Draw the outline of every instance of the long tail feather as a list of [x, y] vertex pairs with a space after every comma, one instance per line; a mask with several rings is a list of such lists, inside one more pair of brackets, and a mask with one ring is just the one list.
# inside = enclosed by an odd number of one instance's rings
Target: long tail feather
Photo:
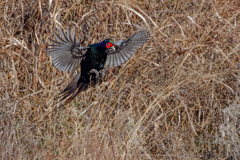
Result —
[[68, 104], [70, 102], [81, 92], [87, 90], [90, 86], [94, 86], [97, 82], [96, 79], [94, 79], [91, 81], [87, 81], [83, 78], [81, 77], [81, 73], [80, 73], [76, 75], [66, 87], [59, 95], [55, 100], [58, 101], [55, 103], [59, 103], [63, 101], [64, 101], [64, 105]]

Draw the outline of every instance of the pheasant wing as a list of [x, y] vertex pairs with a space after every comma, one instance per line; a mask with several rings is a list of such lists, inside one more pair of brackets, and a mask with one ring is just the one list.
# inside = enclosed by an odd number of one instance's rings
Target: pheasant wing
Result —
[[80, 47], [80, 43], [78, 40], [76, 43], [75, 26], [72, 33], [72, 37], [70, 34], [69, 27], [67, 27], [67, 34], [64, 34], [61, 28], [60, 29], [61, 37], [59, 37], [54, 31], [54, 35], [55, 35], [57, 42], [51, 39], [49, 40], [56, 44], [54, 45], [47, 45], [47, 54], [53, 58], [52, 62], [55, 67], [62, 71], [73, 72], [80, 64], [80, 63], [86, 52], [85, 50], [89, 48], [87, 47]]
[[103, 67], [106, 68], [109, 66], [111, 69], [113, 66], [116, 67], [126, 62], [136, 51], [136, 50], [138, 47], [143, 45], [150, 39], [151, 35], [149, 30], [144, 28], [133, 34], [130, 38], [123, 40], [121, 40], [117, 42], [115, 42], [115, 51], [110, 50], [108, 53], [107, 58]]

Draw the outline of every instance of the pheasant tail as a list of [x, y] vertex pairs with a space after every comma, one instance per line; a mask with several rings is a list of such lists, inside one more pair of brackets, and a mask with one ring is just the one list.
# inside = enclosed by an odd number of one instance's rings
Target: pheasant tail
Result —
[[56, 103], [58, 103], [65, 100], [64, 105], [65, 105], [72, 101], [79, 93], [88, 89], [89, 87], [93, 86], [97, 83], [96, 79], [90, 80], [91, 81], [86, 81], [82, 76], [81, 78], [81, 73], [80, 73], [76, 75], [66, 87], [60, 94], [57, 98], [56, 96], [56, 100], [58, 99], [62, 99]]

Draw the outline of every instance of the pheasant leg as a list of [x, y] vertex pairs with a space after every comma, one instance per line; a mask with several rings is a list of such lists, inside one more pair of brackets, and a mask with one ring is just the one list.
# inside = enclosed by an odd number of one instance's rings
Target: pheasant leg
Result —
[[103, 78], [105, 74], [105, 70], [103, 69], [99, 71], [95, 70], [97, 69], [92, 69], [90, 72], [91, 74], [94, 73], [96, 78], [96, 79]]
[[98, 80], [99, 76], [99, 72], [95, 69], [93, 69], [89, 72], [92, 73], [90, 74], [95, 73], [95, 76]]

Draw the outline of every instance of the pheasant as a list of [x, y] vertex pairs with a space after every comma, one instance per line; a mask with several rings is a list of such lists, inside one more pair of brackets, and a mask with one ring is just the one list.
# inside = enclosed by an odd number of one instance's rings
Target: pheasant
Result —
[[65, 100], [64, 105], [68, 103], [74, 99], [80, 92], [87, 90], [90, 86], [94, 86], [98, 81], [98, 80], [104, 76], [104, 72], [107, 67], [111, 68], [116, 67], [126, 62], [135, 52], [138, 47], [144, 45], [150, 38], [150, 31], [147, 29], [141, 29], [129, 38], [124, 40], [120, 40], [115, 42], [111, 39], [106, 39], [99, 43], [91, 44], [86, 47], [80, 47], [80, 41], [76, 41], [76, 37], [75, 33], [76, 29], [74, 26], [71, 36], [70, 32], [69, 27], [67, 27], [67, 32], [65, 35], [60, 27], [61, 38], [54, 32], [57, 41], [50, 39], [56, 45], [47, 45], [47, 54], [52, 57], [52, 62], [55, 67], [61, 71], [72, 72], [80, 65], [81, 69], [81, 72], [77, 74], [59, 95], [60, 101]]

